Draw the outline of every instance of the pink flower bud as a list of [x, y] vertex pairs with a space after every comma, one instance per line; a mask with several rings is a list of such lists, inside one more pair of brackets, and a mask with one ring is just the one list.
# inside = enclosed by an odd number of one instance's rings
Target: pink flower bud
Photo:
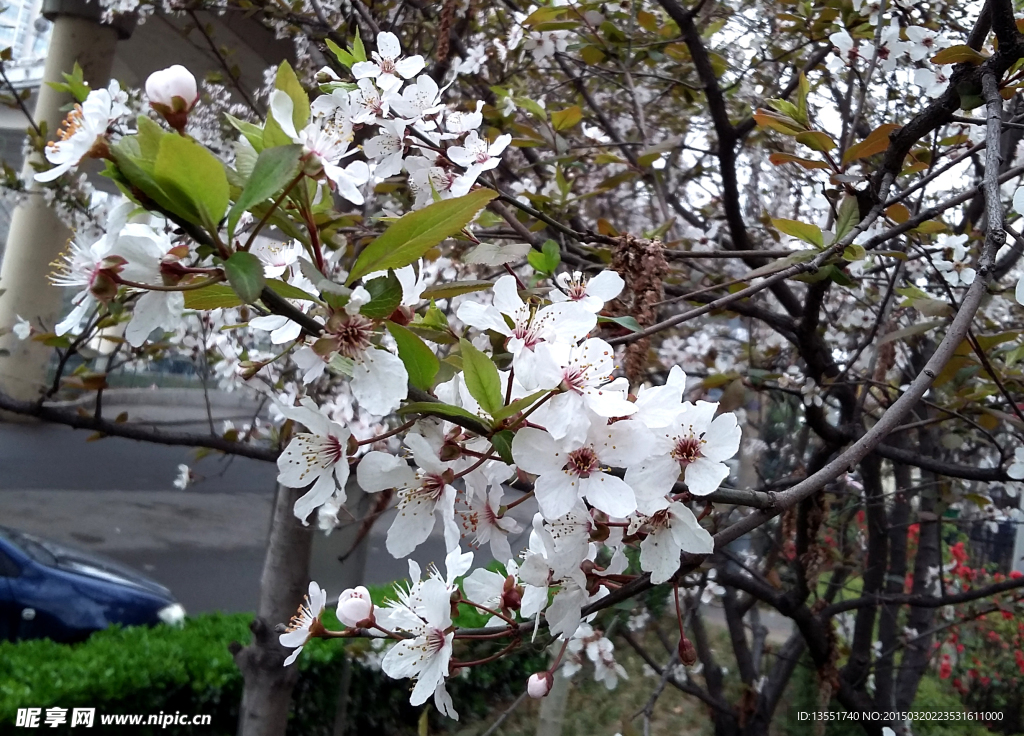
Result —
[[534, 673], [528, 680], [527, 691], [530, 697], [537, 699], [544, 697], [548, 694], [552, 686], [553, 679], [550, 672], [544, 672]]
[[373, 605], [368, 590], [361, 585], [344, 591], [339, 598], [337, 609], [337, 617], [340, 622], [349, 627], [356, 627], [373, 621]]

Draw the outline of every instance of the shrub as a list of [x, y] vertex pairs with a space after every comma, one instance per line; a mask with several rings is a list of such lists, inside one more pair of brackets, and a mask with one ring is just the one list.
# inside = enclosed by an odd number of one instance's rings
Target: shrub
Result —
[[[44, 640], [0, 644], [0, 724], [14, 724], [18, 707], [95, 707], [97, 728], [100, 714], [180, 713], [211, 715], [212, 726], [197, 727], [171, 726], [165, 729], [154, 726], [132, 729], [137, 734], [235, 734], [243, 680], [227, 648], [231, 641], [248, 642], [251, 616], [210, 614], [189, 618], [182, 628], [153, 627], [114, 628], [96, 633], [82, 644], [67, 645]], [[354, 655], [348, 712], [349, 734], [415, 732], [422, 710], [408, 705], [408, 682], [391, 680], [372, 667], [358, 662], [373, 650], [366, 640], [310, 642], [299, 658], [300, 676], [295, 692], [288, 733], [312, 736], [332, 734], [344, 652]], [[517, 696], [530, 673], [545, 666], [546, 656], [540, 648], [527, 646], [516, 655], [466, 670], [449, 681], [449, 690], [464, 720], [484, 715], [495, 702]], [[492, 642], [473, 643], [467, 656], [475, 659], [494, 650]], [[436, 727], [457, 727], [456, 723], [437, 717]], [[467, 611], [470, 627], [478, 623]], [[67, 728], [65, 732], [73, 735], [82, 729]], [[46, 729], [46, 733], [63, 733], [60, 729]]]
[[948, 679], [954, 689], [958, 691], [966, 710], [984, 712], [998, 712], [1003, 715], [1001, 720], [988, 724], [993, 731], [1008, 734], [1024, 732], [1024, 621], [1010, 610], [992, 613], [951, 629], [945, 643], [945, 652], [939, 674]]

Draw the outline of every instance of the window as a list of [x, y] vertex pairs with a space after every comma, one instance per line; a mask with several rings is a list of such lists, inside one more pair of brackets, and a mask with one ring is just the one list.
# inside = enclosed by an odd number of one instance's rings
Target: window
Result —
[[33, 536], [4, 527], [0, 527], [0, 538], [15, 546], [34, 561], [48, 567], [56, 567], [57, 559], [46, 547], [43, 541]]

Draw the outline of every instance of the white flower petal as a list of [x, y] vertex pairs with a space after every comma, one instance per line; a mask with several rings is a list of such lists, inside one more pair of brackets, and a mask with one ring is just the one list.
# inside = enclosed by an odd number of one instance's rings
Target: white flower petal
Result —
[[357, 467], [357, 481], [363, 490], [370, 493], [377, 492], [388, 489], [409, 487], [415, 483], [415, 472], [404, 459], [388, 453], [377, 451], [371, 451], [362, 457]]
[[592, 505], [613, 517], [624, 518], [636, 511], [637, 504], [633, 489], [623, 480], [615, 476], [598, 471], [585, 480], [583, 486], [583, 494]]
[[399, 357], [385, 350], [370, 349], [363, 355], [363, 360], [354, 365], [351, 386], [353, 395], [361, 406], [370, 413], [379, 416], [385, 416], [396, 410], [408, 394], [408, 375], [404, 364]]
[[580, 496], [580, 477], [560, 470], [541, 475], [536, 479], [534, 488], [537, 501], [541, 511], [545, 519], [553, 520], [565, 515], [576, 505]]

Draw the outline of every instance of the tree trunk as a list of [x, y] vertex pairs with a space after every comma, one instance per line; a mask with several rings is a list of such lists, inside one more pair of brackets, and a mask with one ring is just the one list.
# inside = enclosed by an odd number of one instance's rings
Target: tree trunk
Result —
[[[911, 511], [910, 497], [915, 491], [910, 467], [899, 463], [892, 463], [897, 492], [893, 499], [889, 531], [890, 560], [885, 592], [892, 595], [897, 595], [903, 592], [905, 576], [907, 572], [908, 528]], [[876, 706], [879, 710], [895, 710], [895, 665], [900, 633], [900, 604], [886, 603], [881, 608], [878, 632], [878, 638], [882, 646], [882, 655], [877, 659], [875, 668]], [[893, 444], [903, 447], [907, 444], [902, 433], [897, 435]]]
[[[882, 486], [880, 457], [870, 454], [860, 462], [860, 466], [864, 489], [865, 514], [868, 537], [866, 563], [862, 573], [862, 596], [874, 596], [881, 592], [886, 581], [885, 577], [888, 560], [888, 532], [884, 494]], [[875, 638], [877, 606], [867, 605], [857, 609], [850, 655], [841, 675], [854, 690], [866, 693], [866, 681], [870, 670], [873, 645]]]
[[313, 529], [304, 526], [292, 513], [292, 507], [300, 492], [278, 486], [267, 551], [260, 584], [260, 597], [257, 615], [251, 626], [253, 638], [249, 645], [234, 651], [235, 660], [244, 677], [244, 690], [240, 708], [238, 736], [281, 736], [285, 734], [292, 692], [298, 677], [298, 666], [283, 667], [283, 663], [290, 650], [280, 646], [275, 628], [277, 624], [289, 621], [306, 593]]
[[[922, 470], [920, 502], [918, 511], [919, 539], [917, 554], [915, 560], [912, 594], [916, 596], [930, 595], [933, 582], [929, 569], [942, 565], [942, 556], [938, 538], [941, 534], [938, 479], [934, 474]], [[904, 651], [895, 686], [895, 701], [897, 710], [910, 710], [920, 682], [927, 668], [932, 655], [932, 635], [921, 638], [916, 638], [907, 645]], [[922, 635], [931, 628], [936, 609], [911, 606], [906, 625]], [[938, 456], [933, 434], [926, 430], [919, 430], [921, 454], [930, 455]]]

